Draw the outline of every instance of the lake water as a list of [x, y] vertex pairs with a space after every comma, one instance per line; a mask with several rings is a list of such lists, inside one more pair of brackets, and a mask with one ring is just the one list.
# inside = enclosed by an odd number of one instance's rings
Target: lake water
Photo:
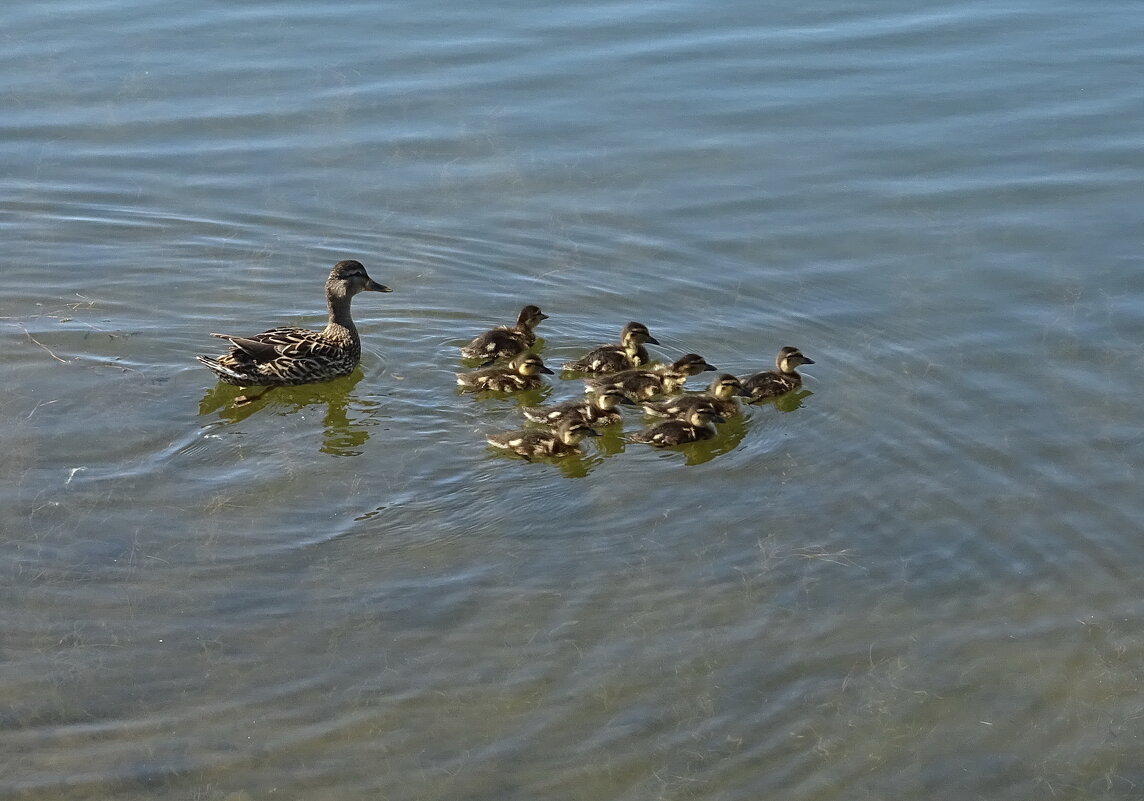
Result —
[[[1140, 198], [1144, 167], [1144, 8], [1137, 2], [696, 2], [151, 3], [70, 1], [8, 7], [0, 33], [0, 231], [0, 529], [0, 797], [13, 799], [404, 800], [797, 799], [1144, 799], [1144, 494], [1140, 492], [1144, 284]], [[661, 452], [608, 432], [576, 460], [530, 463], [492, 453], [484, 435], [521, 424], [517, 399], [456, 394], [457, 345], [531, 302], [544, 308], [542, 355], [557, 366], [640, 319], [659, 340], [658, 360], [696, 351], [736, 375], [769, 368], [780, 345], [798, 345], [812, 360], [801, 395], [752, 408], [709, 443]], [[193, 357], [222, 352], [209, 331], [249, 334], [280, 324], [322, 325], [324, 275], [339, 258], [359, 258], [392, 295], [362, 294], [353, 306], [365, 347], [361, 368], [346, 380], [278, 391], [244, 408]], [[556, 377], [526, 401], [579, 397], [579, 382]], [[628, 409], [624, 432], [644, 424]]]

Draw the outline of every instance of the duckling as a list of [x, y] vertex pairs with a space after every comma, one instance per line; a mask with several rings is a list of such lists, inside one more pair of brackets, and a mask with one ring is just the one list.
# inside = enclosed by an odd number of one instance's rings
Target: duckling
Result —
[[541, 358], [535, 354], [523, 354], [513, 359], [507, 366], [486, 368], [467, 373], [456, 373], [457, 383], [464, 391], [486, 391], [512, 392], [538, 388], [542, 383], [541, 374], [553, 374], [553, 371], [545, 366]]
[[647, 403], [643, 405], [644, 411], [651, 415], [675, 418], [683, 418], [693, 409], [699, 406], [710, 406], [718, 416], [727, 419], [740, 415], [741, 409], [734, 396], [743, 394], [741, 383], [738, 378], [730, 374], [725, 373], [717, 376], [705, 393], [676, 396], [659, 402]]
[[[299, 327], [278, 327], [247, 338], [215, 333], [210, 335], [230, 341], [233, 349], [219, 357], [197, 356], [197, 360], [215, 373], [222, 382], [238, 386], [289, 386], [330, 380], [350, 374], [359, 362], [361, 350], [359, 335], [350, 314], [352, 297], [363, 291], [388, 292], [393, 290], [370, 279], [362, 263], [355, 260], [343, 260], [335, 264], [326, 281], [325, 287], [328, 321], [324, 329], [315, 331]], [[244, 396], [235, 403], [251, 401]]]
[[748, 402], [753, 403], [758, 401], [783, 395], [802, 386], [802, 376], [795, 370], [799, 365], [816, 363], [803, 355], [799, 349], [794, 347], [782, 347], [776, 357], [776, 371], [766, 371], [757, 373], [742, 379], [743, 394], [749, 398]]
[[525, 407], [521, 410], [527, 419], [554, 426], [565, 420], [579, 421], [591, 425], [609, 425], [620, 421], [622, 414], [615, 408], [622, 403], [631, 403], [620, 389], [612, 387], [596, 393], [591, 393], [585, 401], [571, 401], [559, 404], [541, 407]]
[[653, 371], [666, 374], [678, 374], [683, 376], [684, 380], [688, 377], [697, 375], [702, 372], [718, 370], [718, 368], [710, 364], [700, 355], [693, 353], [688, 353], [668, 365], [660, 364], [654, 365], [649, 369]]
[[572, 419], [563, 419], [552, 429], [528, 429], [491, 435], [486, 440], [493, 447], [508, 450], [530, 460], [534, 457], [554, 457], [581, 453], [578, 445], [585, 436], [599, 436], [598, 432], [585, 422]]
[[714, 409], [710, 404], [693, 406], [682, 418], [669, 419], [645, 430], [632, 435], [628, 440], [638, 443], [645, 443], [658, 447], [673, 446], [713, 438], [716, 432], [712, 423], [724, 422], [723, 418], [715, 413]]
[[674, 393], [680, 391], [687, 378], [698, 373], [718, 369], [697, 354], [687, 354], [669, 365], [657, 365], [648, 370], [632, 369], [585, 381], [587, 391], [598, 391], [612, 387], [620, 388], [628, 397], [635, 401], [648, 400], [658, 395]]
[[647, 364], [650, 357], [643, 343], [660, 344], [650, 333], [646, 325], [633, 321], [626, 324], [621, 331], [620, 344], [606, 345], [596, 348], [581, 358], [563, 365], [564, 369], [588, 374], [601, 375], [613, 373]]
[[496, 327], [475, 337], [466, 345], [461, 348], [461, 353], [464, 358], [484, 359], [490, 362], [496, 358], [516, 356], [534, 345], [537, 338], [533, 329], [542, 321], [548, 318], [537, 305], [526, 305], [521, 310], [514, 325]]

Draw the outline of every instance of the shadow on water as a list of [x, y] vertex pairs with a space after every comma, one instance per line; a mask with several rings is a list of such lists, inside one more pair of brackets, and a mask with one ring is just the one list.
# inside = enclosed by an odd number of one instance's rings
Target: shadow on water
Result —
[[352, 392], [364, 376], [360, 366], [350, 376], [326, 382], [289, 387], [278, 387], [246, 404], [236, 406], [235, 402], [240, 396], [254, 394], [248, 390], [220, 382], [206, 392], [200, 401], [199, 416], [217, 415], [218, 419], [229, 424], [239, 423], [262, 411], [284, 415], [296, 413], [311, 406], [325, 405], [321, 452], [335, 456], [358, 456], [369, 437], [370, 420], [376, 416], [381, 406], [378, 402], [357, 397]]

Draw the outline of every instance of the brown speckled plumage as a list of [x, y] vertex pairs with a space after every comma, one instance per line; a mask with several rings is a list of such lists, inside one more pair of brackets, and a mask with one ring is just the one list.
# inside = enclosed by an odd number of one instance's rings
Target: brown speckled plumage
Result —
[[507, 366], [486, 368], [466, 373], [456, 373], [457, 384], [462, 390], [512, 392], [539, 388], [542, 384], [541, 374], [553, 374], [553, 371], [546, 367], [540, 357], [534, 354], [524, 354], [512, 360]]
[[776, 370], [757, 373], [742, 379], [744, 394], [753, 402], [780, 396], [799, 388], [802, 384], [802, 377], [796, 370], [799, 365], [816, 363], [804, 356], [798, 348], [790, 347], [782, 347], [776, 357]]
[[661, 401], [643, 404], [643, 409], [650, 415], [674, 418], [685, 418], [695, 407], [710, 407], [717, 416], [727, 419], [741, 414], [741, 408], [734, 396], [742, 394], [742, 385], [738, 378], [726, 372], [716, 377], [708, 389], [702, 393], [679, 395]]
[[593, 375], [605, 375], [646, 365], [650, 358], [644, 343], [659, 344], [658, 340], [652, 337], [646, 325], [633, 321], [625, 325], [621, 331], [620, 344], [605, 345], [598, 347], [579, 359], [563, 364], [564, 369]]
[[628, 401], [620, 389], [611, 388], [600, 392], [590, 394], [585, 400], [575, 400], [553, 405], [538, 407], [524, 407], [522, 411], [525, 417], [533, 421], [554, 426], [566, 420], [601, 426], [612, 424], [621, 421], [621, 415], [615, 406]]
[[389, 288], [371, 280], [361, 263], [355, 260], [342, 260], [334, 266], [325, 284], [329, 323], [320, 332], [298, 327], [279, 327], [248, 337], [210, 334], [229, 341], [233, 347], [228, 353], [218, 357], [198, 356], [197, 360], [213, 371], [221, 381], [238, 386], [287, 386], [325, 381], [349, 374], [357, 366], [361, 351], [359, 335], [350, 315], [352, 297], [363, 291], [390, 292]]
[[498, 358], [515, 356], [522, 353], [535, 344], [536, 336], [533, 329], [543, 320], [548, 318], [536, 305], [527, 305], [521, 309], [516, 322], [513, 326], [499, 326], [477, 336], [461, 349], [462, 356], [466, 358], [491, 360]]
[[684, 418], [670, 419], [630, 436], [632, 442], [649, 444], [658, 447], [666, 447], [714, 438], [716, 432], [712, 424], [714, 422], [723, 422], [723, 418], [717, 415], [709, 404], [697, 406], [691, 409]]
[[535, 457], [555, 457], [581, 453], [578, 443], [586, 436], [599, 436], [597, 432], [584, 422], [572, 420], [563, 420], [553, 429], [528, 429], [491, 435], [487, 437], [487, 442], [494, 447], [510, 451], [527, 459]]
[[687, 354], [669, 365], [657, 365], [647, 370], [635, 369], [627, 370], [595, 379], [586, 379], [585, 384], [588, 391], [599, 391], [612, 387], [620, 388], [633, 401], [644, 401], [660, 395], [671, 394], [681, 390], [687, 378], [702, 372], [717, 369], [697, 354]]

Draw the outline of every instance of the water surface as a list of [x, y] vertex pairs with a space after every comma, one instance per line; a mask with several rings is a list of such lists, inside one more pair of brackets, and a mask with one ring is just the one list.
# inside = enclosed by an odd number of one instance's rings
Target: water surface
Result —
[[[1139, 403], [1144, 284], [1139, 268], [1143, 14], [1134, 3], [801, 3], [384, 4], [212, 3], [179, 9], [113, 0], [7, 10], [0, 61], [2, 200], [0, 544], [5, 568], [0, 655], [0, 796], [24, 799], [571, 799], [1140, 798], [1142, 581]], [[769, 367], [779, 346], [798, 345], [814, 360], [802, 396], [751, 408], [710, 443], [665, 452], [602, 436], [581, 460], [531, 464], [491, 453], [483, 436], [521, 423], [517, 399], [456, 394], [457, 345], [532, 301], [546, 310], [541, 353], [555, 365], [615, 336], [628, 319], [648, 323], [664, 361], [691, 351], [738, 375]], [[365, 349], [359, 372], [329, 384], [281, 390], [246, 408], [192, 359], [219, 347], [207, 334], [322, 322], [321, 284], [333, 261], [353, 257], [395, 292], [354, 301]], [[528, 402], [579, 396], [579, 382], [556, 379]]]

